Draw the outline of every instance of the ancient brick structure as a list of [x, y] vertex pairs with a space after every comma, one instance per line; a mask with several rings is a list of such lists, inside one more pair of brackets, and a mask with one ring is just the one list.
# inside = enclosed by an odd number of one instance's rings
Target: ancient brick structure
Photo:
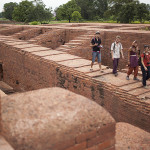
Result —
[[58, 88], [49, 88], [25, 93], [8, 96], [2, 99], [2, 134], [13, 147], [17, 150], [77, 150], [104, 149], [111, 150], [115, 149], [115, 122], [108, 112], [94, 102], [93, 102], [86, 98], [75, 94], [66, 90]]
[[[3, 81], [13, 87], [18, 92], [28, 91], [48, 87], [61, 87], [86, 97], [96, 102], [100, 105], [107, 109], [117, 122], [126, 122], [150, 132], [149, 124], [150, 124], [149, 106], [150, 98], [150, 89], [143, 89], [141, 82], [137, 82], [132, 80], [128, 81], [125, 81], [126, 73], [122, 70], [117, 78], [111, 74], [112, 70], [111, 67], [112, 61], [109, 55], [111, 43], [114, 41], [116, 35], [121, 35], [124, 48], [125, 59], [127, 57], [127, 51], [132, 42], [136, 38], [139, 42], [139, 46], [142, 50], [143, 44], [149, 44], [149, 31], [142, 30], [148, 25], [122, 25], [94, 24], [59, 24], [61, 25], [41, 26], [22, 26], [22, 32], [20, 26], [4, 25], [0, 31], [0, 60], [2, 63], [3, 77]], [[104, 66], [102, 66], [102, 73], [98, 69], [98, 65], [94, 65], [94, 72], [89, 71], [91, 60], [91, 50], [89, 47], [90, 41], [94, 34], [98, 30], [100, 29], [104, 47], [105, 48], [102, 52], [102, 58]], [[125, 68], [127, 61], [124, 59], [120, 61], [120, 69]], [[14, 27], [15, 31], [8, 32]], [[148, 85], [150, 84], [148, 80]]]

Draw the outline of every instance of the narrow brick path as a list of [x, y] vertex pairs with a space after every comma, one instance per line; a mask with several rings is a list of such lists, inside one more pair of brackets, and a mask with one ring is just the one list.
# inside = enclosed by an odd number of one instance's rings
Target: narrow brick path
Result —
[[[40, 45], [31, 44], [28, 42], [24, 42], [19, 40], [13, 39], [9, 36], [0, 36], [0, 40], [4, 43], [13, 47], [18, 48], [22, 51], [27, 52], [25, 53], [30, 53], [43, 59], [53, 61], [62, 66], [69, 67], [67, 68], [72, 68], [77, 71], [83, 73], [87, 76], [91, 78], [91, 80], [95, 80], [99, 82], [103, 82], [107, 84], [107, 85], [111, 85], [116, 87], [123, 91], [127, 94], [135, 96], [135, 98], [142, 99], [142, 102], [145, 103], [149, 104], [150, 102], [150, 88], [144, 89], [141, 82], [134, 81], [132, 74], [129, 81], [126, 80], [126, 73], [122, 72], [119, 72], [119, 74], [116, 78], [112, 73], [112, 69], [102, 65], [102, 70], [100, 73], [99, 68], [97, 62], [94, 66], [94, 71], [90, 73], [90, 67], [91, 61], [89, 60], [84, 59], [78, 56], [72, 55], [67, 53], [67, 51], [63, 50], [62, 51], [62, 46], [61, 46], [55, 50], [53, 50], [49, 48], [38, 46]], [[71, 45], [77, 45], [74, 43], [70, 43], [63, 46], [68, 46], [65, 48], [69, 48], [70, 51], [71, 49]], [[148, 81], [148, 87], [150, 87], [150, 81]], [[137, 78], [141, 79], [141, 75]], [[83, 41], [79, 41], [77, 42], [81, 42]], [[83, 34], [82, 37], [84, 37]]]

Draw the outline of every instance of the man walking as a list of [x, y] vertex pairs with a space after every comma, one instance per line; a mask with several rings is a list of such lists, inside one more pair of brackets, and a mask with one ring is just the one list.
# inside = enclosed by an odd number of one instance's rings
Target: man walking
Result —
[[118, 75], [117, 70], [120, 57], [120, 52], [121, 54], [123, 59], [124, 59], [123, 50], [122, 44], [120, 42], [120, 36], [116, 36], [116, 40], [113, 44], [112, 42], [111, 48], [111, 52], [113, 63], [113, 73], [116, 77]]
[[101, 53], [100, 48], [102, 48], [101, 42], [100, 33], [98, 30], [95, 34], [95, 36], [96, 37], [92, 38], [91, 42], [91, 46], [93, 50], [92, 55], [91, 69], [89, 70], [93, 71], [93, 67], [95, 60], [96, 56], [97, 57], [100, 71], [101, 69]]

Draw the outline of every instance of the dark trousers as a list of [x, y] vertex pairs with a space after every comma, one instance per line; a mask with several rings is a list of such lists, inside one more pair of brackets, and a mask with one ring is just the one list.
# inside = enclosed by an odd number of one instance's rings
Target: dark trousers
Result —
[[113, 74], [116, 74], [117, 73], [117, 69], [119, 61], [119, 58], [114, 58], [113, 63]]
[[148, 71], [145, 71], [144, 67], [142, 66], [144, 65], [141, 65], [142, 75], [143, 79], [142, 80], [143, 86], [146, 86], [146, 79], [147, 81], [150, 77], [150, 66], [147, 67]]

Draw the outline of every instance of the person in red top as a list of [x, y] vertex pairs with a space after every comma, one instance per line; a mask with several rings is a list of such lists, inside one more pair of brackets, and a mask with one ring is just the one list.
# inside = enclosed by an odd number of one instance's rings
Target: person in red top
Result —
[[141, 61], [142, 65], [141, 66], [142, 74], [143, 80], [142, 78], [143, 87], [147, 88], [146, 83], [146, 79], [147, 81], [150, 77], [150, 59], [149, 46], [147, 45], [144, 46], [144, 51], [142, 55], [141, 56]]

